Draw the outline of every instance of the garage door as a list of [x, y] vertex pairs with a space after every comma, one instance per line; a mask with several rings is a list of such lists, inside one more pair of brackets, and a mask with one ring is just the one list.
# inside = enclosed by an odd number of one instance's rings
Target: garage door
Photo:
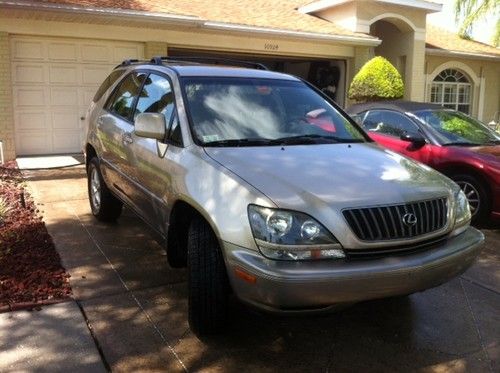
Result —
[[11, 41], [11, 50], [16, 149], [17, 155], [51, 154], [81, 152], [84, 132], [82, 118], [97, 88], [113, 67], [126, 58], [143, 58], [144, 52], [143, 44], [137, 43], [101, 41], [97, 40], [75, 39], [43, 38], [15, 36]]

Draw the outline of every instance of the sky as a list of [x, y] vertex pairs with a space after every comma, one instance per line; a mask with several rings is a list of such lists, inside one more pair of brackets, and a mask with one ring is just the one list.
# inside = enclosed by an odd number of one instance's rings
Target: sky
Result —
[[[447, 29], [455, 32], [459, 29], [455, 23], [454, 4], [455, 0], [442, 0], [438, 2], [443, 3], [443, 8], [442, 12], [430, 14], [427, 19], [430, 23]], [[494, 15], [478, 22], [473, 29], [473, 38], [480, 41], [490, 44], [495, 27], [495, 22], [496, 20]]]

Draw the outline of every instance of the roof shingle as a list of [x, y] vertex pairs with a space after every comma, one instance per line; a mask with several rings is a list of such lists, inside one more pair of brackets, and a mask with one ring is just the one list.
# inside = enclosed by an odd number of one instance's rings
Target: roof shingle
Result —
[[120, 9], [153, 12], [198, 17], [202, 20], [257, 27], [304, 32], [359, 37], [369, 39], [373, 38], [365, 34], [352, 32], [328, 21], [297, 11], [298, 7], [304, 4], [304, 0], [217, 0], [177, 0], [173, 1], [163, 0], [42, 0], [43, 3], [86, 7]]
[[427, 48], [434, 49], [439, 49], [458, 52], [490, 55], [500, 57], [500, 49], [487, 44], [472, 40], [463, 39], [455, 33], [448, 31], [434, 25], [428, 23], [427, 25], [426, 40]]

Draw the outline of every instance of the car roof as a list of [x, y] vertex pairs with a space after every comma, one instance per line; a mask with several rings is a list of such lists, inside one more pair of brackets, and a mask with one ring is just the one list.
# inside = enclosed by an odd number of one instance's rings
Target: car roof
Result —
[[290, 80], [298, 81], [299, 79], [287, 74], [265, 70], [250, 68], [239, 67], [219, 65], [208, 65], [198, 64], [196, 65], [176, 65], [178, 66], [167, 65], [171, 68], [180, 76], [198, 77], [203, 76], [233, 77], [254, 78]]
[[363, 112], [369, 110], [379, 109], [383, 109], [392, 110], [404, 113], [407, 112], [414, 112], [422, 110], [429, 110], [446, 109], [441, 106], [436, 104], [419, 102], [400, 100], [392, 100], [388, 101], [379, 101], [357, 104], [350, 106], [346, 111], [351, 114], [355, 114]]
[[211, 63], [198, 62], [178, 60], [155, 60], [147, 61], [126, 60], [116, 68], [127, 67], [132, 67], [132, 69], [142, 69], [154, 66], [156, 69], [167, 68], [174, 71], [178, 76], [193, 77], [201, 77], [205, 76], [214, 77], [230, 77], [251, 78], [274, 79], [296, 81], [300, 81], [300, 79], [288, 74], [277, 72], [267, 70], [264, 65], [257, 63], [234, 60], [222, 60], [221, 62]]

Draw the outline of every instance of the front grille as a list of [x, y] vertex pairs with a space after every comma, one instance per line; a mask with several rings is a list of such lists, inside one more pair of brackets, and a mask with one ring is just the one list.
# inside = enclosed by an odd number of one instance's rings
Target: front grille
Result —
[[410, 238], [438, 231], [446, 226], [448, 206], [446, 197], [435, 199], [403, 204], [352, 209], [343, 210], [343, 214], [349, 225], [359, 239], [365, 241], [374, 241], [393, 240]]

